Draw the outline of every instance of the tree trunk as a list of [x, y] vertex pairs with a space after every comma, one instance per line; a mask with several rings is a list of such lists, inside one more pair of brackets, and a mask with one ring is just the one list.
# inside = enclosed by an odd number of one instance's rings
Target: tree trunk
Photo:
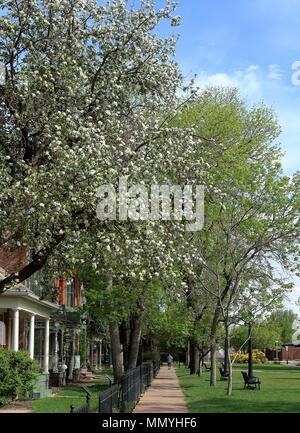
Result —
[[203, 358], [203, 350], [202, 348], [201, 353], [199, 351], [198, 362], [198, 368], [197, 372], [198, 376], [202, 376], [202, 372]]
[[129, 353], [128, 368], [132, 368], [136, 367], [137, 363], [140, 341], [141, 337], [142, 321], [142, 314], [140, 313], [135, 313], [133, 316], [131, 333], [130, 338], [130, 348]]
[[75, 335], [74, 337], [74, 332], [73, 330], [72, 334], [70, 346], [70, 355], [68, 369], [68, 381], [72, 382], [73, 380], [74, 361], [74, 349], [75, 341], [74, 343]]
[[123, 364], [123, 356], [122, 349], [120, 341], [120, 336], [119, 327], [118, 325], [111, 322], [109, 326], [111, 345], [112, 359], [114, 379], [114, 383], [120, 384], [121, 383], [124, 371]]
[[228, 375], [227, 394], [229, 396], [231, 395], [232, 391], [233, 381], [232, 370], [232, 366], [229, 354], [230, 341], [229, 334], [229, 330], [227, 325], [225, 324], [226, 335], [225, 338], [225, 368], [227, 371]]
[[128, 368], [128, 364], [130, 347], [129, 336], [129, 331], [128, 320], [123, 320], [120, 325], [119, 327], [120, 337], [120, 342], [122, 347], [123, 357], [123, 362], [125, 372]]
[[211, 363], [210, 386], [216, 386], [216, 345], [217, 329], [220, 311], [220, 309], [219, 304], [218, 304], [215, 311], [211, 328], [211, 333], [210, 338], [211, 342], [210, 343]]
[[194, 369], [196, 374], [199, 374], [199, 369], [200, 357], [199, 348], [197, 343], [195, 343], [194, 348]]
[[228, 368], [228, 374], [229, 372], [228, 381], [227, 394], [229, 397], [232, 393], [233, 382], [232, 365], [231, 361], [229, 361]]
[[[114, 383], [121, 384], [124, 371], [122, 345], [121, 347], [119, 326], [117, 323], [110, 321], [109, 324], [109, 329], [111, 345], [111, 350], [112, 360], [114, 379]], [[105, 273], [105, 279], [107, 283], [105, 290], [110, 290], [112, 287], [112, 276], [110, 272]]]
[[191, 337], [189, 341], [190, 357], [190, 362], [189, 364], [190, 374], [195, 374], [198, 372], [199, 360], [199, 351], [197, 343], [196, 343]]
[[224, 373], [229, 373], [229, 362], [230, 364], [229, 355], [229, 341], [228, 330], [227, 328], [224, 344]]
[[210, 348], [211, 358], [211, 365], [210, 384], [212, 386], [216, 386], [216, 336], [217, 335], [213, 334], [211, 336], [211, 344]]
[[186, 367], [189, 368], [190, 362], [190, 340], [188, 340], [187, 344], [186, 359]]
[[189, 362], [188, 367], [190, 371], [190, 374], [194, 374], [195, 373], [193, 369], [194, 367], [194, 352], [193, 343], [191, 339], [189, 339]]

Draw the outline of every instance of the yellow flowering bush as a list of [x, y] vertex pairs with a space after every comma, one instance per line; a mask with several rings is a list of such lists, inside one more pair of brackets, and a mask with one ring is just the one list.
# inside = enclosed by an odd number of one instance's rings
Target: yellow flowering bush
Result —
[[[252, 355], [253, 363], [257, 364], [264, 363], [266, 362], [266, 358], [265, 354], [257, 349], [255, 349], [252, 351]], [[235, 353], [230, 355], [231, 360], [233, 360], [235, 357], [235, 362], [238, 363], [247, 363], [248, 361], [248, 354], [237, 354]]]

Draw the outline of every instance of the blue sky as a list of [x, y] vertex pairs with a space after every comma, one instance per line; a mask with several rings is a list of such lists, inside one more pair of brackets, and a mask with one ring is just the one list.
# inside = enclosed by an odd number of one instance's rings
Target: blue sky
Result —
[[[283, 132], [279, 140], [286, 154], [283, 160], [285, 174], [291, 174], [299, 169], [300, 143], [300, 0], [179, 0], [178, 13], [181, 17], [181, 27], [171, 29], [180, 35], [177, 47], [177, 59], [185, 75], [190, 78], [194, 73], [198, 74], [198, 83], [202, 85], [210, 83], [239, 86], [242, 95], [247, 97], [250, 101], [257, 102], [262, 99], [269, 105], [273, 106], [278, 115]], [[299, 79], [299, 85], [292, 84], [292, 77], [299, 69], [299, 75], [294, 77]], [[299, 61], [296, 71], [291, 68], [295, 61]], [[167, 33], [166, 27], [161, 25], [160, 29], [163, 33]]]
[[[289, 175], [300, 169], [300, 8], [300, 0], [180, 0], [177, 12], [181, 17], [181, 27], [172, 28], [171, 32], [178, 33], [180, 37], [177, 46], [177, 59], [185, 76], [190, 79], [194, 73], [198, 75], [197, 81], [198, 85], [213, 84], [232, 85], [240, 88], [241, 94], [251, 102], [265, 101], [267, 105], [273, 106], [282, 127], [282, 133], [278, 140], [285, 154], [282, 161], [284, 172]], [[299, 314], [299, 310], [293, 302], [300, 296], [300, 278], [295, 278], [296, 287], [287, 306]], [[167, 34], [171, 31], [165, 24], [159, 27], [159, 34]], [[293, 70], [292, 65], [298, 61], [299, 65]], [[164, 4], [162, 0], [157, 4]]]

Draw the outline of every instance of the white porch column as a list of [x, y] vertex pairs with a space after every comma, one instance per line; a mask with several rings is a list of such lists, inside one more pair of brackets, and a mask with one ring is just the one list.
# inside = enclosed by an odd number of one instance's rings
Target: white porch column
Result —
[[13, 342], [12, 349], [16, 351], [20, 350], [19, 349], [19, 311], [20, 310], [16, 309], [14, 310], [13, 311]]
[[45, 320], [45, 332], [44, 351], [44, 364], [43, 369], [44, 369], [43, 373], [46, 374], [50, 373], [49, 372], [48, 369], [49, 371], [49, 318]]
[[65, 363], [64, 345], [64, 329], [61, 329], [60, 347], [61, 362], [62, 364]]
[[94, 339], [92, 336], [91, 341], [91, 360], [90, 365], [91, 369], [93, 368], [94, 364]]
[[100, 339], [99, 348], [99, 370], [102, 370], [102, 339]]
[[29, 339], [29, 353], [31, 358], [34, 359], [34, 344], [35, 326], [35, 314], [31, 314], [30, 319]]
[[58, 331], [56, 327], [54, 335], [54, 361], [53, 372], [56, 373], [58, 372]]

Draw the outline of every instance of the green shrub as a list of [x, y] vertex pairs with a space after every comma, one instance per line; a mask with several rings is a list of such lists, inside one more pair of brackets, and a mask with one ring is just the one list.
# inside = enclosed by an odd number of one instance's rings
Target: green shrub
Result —
[[5, 404], [19, 395], [24, 395], [28, 392], [32, 391], [39, 369], [36, 361], [32, 360], [27, 352], [23, 351], [16, 351], [0, 348], [0, 404]]
[[2, 396], [0, 394], [0, 407], [4, 405], [9, 404], [11, 402], [11, 398]]

